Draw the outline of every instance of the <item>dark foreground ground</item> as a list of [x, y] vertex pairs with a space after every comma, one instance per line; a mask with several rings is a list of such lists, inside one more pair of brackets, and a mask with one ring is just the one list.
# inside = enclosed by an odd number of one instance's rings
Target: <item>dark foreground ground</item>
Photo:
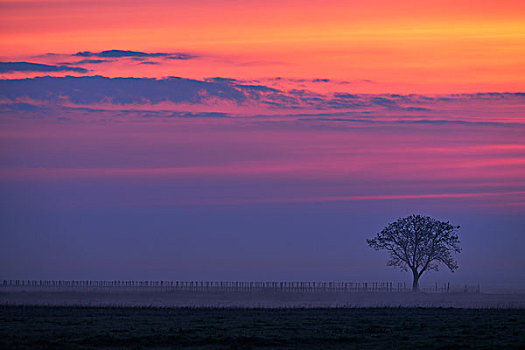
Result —
[[439, 349], [525, 349], [525, 309], [461, 309], [413, 308], [251, 309], [219, 308], [131, 308], [95, 307], [0, 306], [0, 349], [49, 349], [60, 348], [89, 349], [93, 348], [108, 349], [124, 348], [243, 349], [283, 348], [288, 349], [359, 349], [382, 348]]

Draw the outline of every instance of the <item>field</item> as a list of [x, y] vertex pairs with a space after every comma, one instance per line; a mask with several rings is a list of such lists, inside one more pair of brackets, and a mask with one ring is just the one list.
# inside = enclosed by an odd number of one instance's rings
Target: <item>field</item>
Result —
[[295, 349], [324, 349], [419, 348], [442, 349], [491, 348], [525, 349], [525, 293], [496, 294], [475, 292], [425, 293], [321, 290], [277, 289], [232, 290], [228, 289], [175, 289], [155, 287], [49, 287], [19, 286], [0, 288], [0, 348], [38, 349], [57, 348], [88, 349], [92, 348], [113, 349], [122, 348], [255, 349], [272, 348]]
[[12, 349], [39, 349], [60, 348], [89, 349], [93, 348], [114, 349], [120, 348], [247, 349], [279, 348], [292, 349], [326, 349], [353, 348], [358, 349], [391, 348], [460, 349], [525, 348], [525, 311], [521, 309], [454, 309], [432, 308], [334, 308], [312, 309], [290, 308], [266, 309], [226, 308], [145, 308], [26, 306], [0, 306], [0, 348]]
[[385, 292], [375, 292], [307, 291], [266, 289], [249, 291], [211, 290], [167, 290], [153, 287], [141, 288], [129, 288], [125, 287], [115, 288], [70, 288], [9, 287], [0, 289], [0, 305], [78, 306], [164, 307], [202, 307], [273, 308], [320, 308], [343, 307], [421, 307], [462, 308], [512, 308], [525, 309], [525, 293], [467, 293], [463, 292], [439, 293]]

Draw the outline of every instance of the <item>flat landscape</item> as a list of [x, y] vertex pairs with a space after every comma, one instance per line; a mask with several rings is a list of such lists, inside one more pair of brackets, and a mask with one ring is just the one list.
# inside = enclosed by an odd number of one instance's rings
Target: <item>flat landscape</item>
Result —
[[523, 349], [525, 345], [525, 311], [521, 309], [454, 309], [432, 308], [327, 308], [312, 309], [290, 308], [269, 309], [219, 308], [152, 308], [8, 306], [0, 306], [0, 347], [8, 349], [46, 349], [53, 348], [90, 349], [94, 348], [107, 349], [127, 348], [242, 349], [282, 348], [289, 349], [349, 349], [398, 348], [443, 349]]
[[248, 291], [232, 291], [221, 289], [202, 290], [166, 289], [152, 287], [140, 288], [49, 288], [27, 287], [0, 288], [0, 305], [68, 306], [171, 307], [209, 307], [266, 308], [292, 308], [383, 307], [430, 307], [453, 308], [492, 308], [503, 309], [508, 308], [525, 309], [525, 293], [480, 293], [472, 292], [428, 293], [392, 292], [303, 291], [297, 290], [264, 289]]

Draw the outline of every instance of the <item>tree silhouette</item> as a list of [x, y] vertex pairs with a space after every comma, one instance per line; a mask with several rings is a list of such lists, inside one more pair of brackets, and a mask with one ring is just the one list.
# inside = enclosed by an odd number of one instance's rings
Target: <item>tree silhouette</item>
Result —
[[386, 227], [372, 239], [367, 239], [368, 246], [376, 250], [386, 250], [391, 254], [387, 265], [398, 267], [405, 271], [411, 270], [413, 275], [413, 291], [419, 291], [419, 279], [425, 271], [432, 270], [437, 271], [441, 262], [453, 272], [458, 268], [457, 261], [452, 257], [452, 252], [458, 253], [462, 250], [458, 247], [460, 242], [457, 233], [460, 226], [454, 226], [447, 222], [439, 221], [428, 216], [412, 215], [404, 218], [400, 218]]

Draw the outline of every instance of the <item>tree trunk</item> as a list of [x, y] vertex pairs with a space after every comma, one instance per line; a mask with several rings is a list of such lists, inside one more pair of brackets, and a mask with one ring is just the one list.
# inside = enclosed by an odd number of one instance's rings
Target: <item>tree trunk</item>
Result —
[[418, 292], [419, 290], [419, 277], [420, 277], [417, 271], [418, 270], [413, 270], [413, 282], [412, 291], [414, 292]]

